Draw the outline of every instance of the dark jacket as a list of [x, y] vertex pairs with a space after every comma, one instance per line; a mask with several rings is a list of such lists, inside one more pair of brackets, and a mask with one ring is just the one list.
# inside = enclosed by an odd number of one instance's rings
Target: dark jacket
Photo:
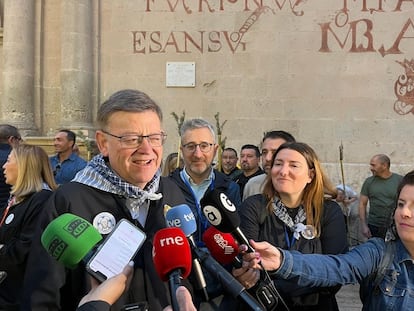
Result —
[[45, 202], [53, 192], [46, 190], [41, 191], [34, 193], [29, 196], [23, 201], [15, 205], [10, 207], [6, 220], [0, 228], [0, 244], [5, 244], [0, 250], [0, 270], [7, 272], [7, 277], [0, 285], [0, 310], [13, 306], [17, 306], [20, 302], [20, 298], [28, 256], [40, 216], [44, 209]]
[[[201, 224], [200, 218], [201, 212], [197, 208], [198, 203], [195, 202], [195, 199], [191, 190], [184, 182], [181, 178], [180, 173], [181, 169], [177, 169], [173, 171], [169, 177], [171, 179], [176, 183], [181, 190], [184, 195], [187, 204], [191, 209], [196, 218], [197, 224], [197, 231], [193, 235], [196, 242], [202, 241], [201, 240], [202, 235], [207, 228]], [[214, 189], [224, 192], [237, 208], [241, 205], [241, 201], [239, 188], [237, 184], [224, 174], [214, 169], [215, 178], [214, 183]], [[206, 224], [206, 221], [202, 222]], [[200, 228], [204, 228], [201, 231]]]
[[[111, 193], [106, 192], [75, 182], [71, 182], [60, 186], [51, 198], [47, 207], [47, 213], [42, 224], [43, 228], [53, 219], [66, 212], [80, 216], [92, 223], [95, 216], [100, 213], [107, 212], [114, 216], [117, 222], [124, 217], [146, 232], [147, 238], [135, 258], [135, 271], [130, 287], [113, 306], [112, 310], [118, 310], [125, 304], [143, 301], [148, 301], [151, 310], [161, 310], [169, 304], [169, 296], [168, 285], [161, 281], [155, 269], [152, 258], [152, 243], [155, 232], [166, 227], [164, 215], [164, 204], [172, 206], [184, 203], [184, 197], [174, 183], [167, 179], [161, 177], [160, 186], [158, 192], [164, 194], [161, 200], [151, 201], [146, 222], [144, 227], [137, 221], [132, 219], [130, 213], [125, 204], [125, 198]], [[31, 260], [30, 264], [33, 268], [26, 283], [26, 297], [31, 297], [31, 301], [26, 301], [25, 310], [75, 310], [80, 300], [89, 290], [89, 277], [85, 269], [85, 264], [81, 263], [74, 270], [66, 269], [49, 256], [37, 240], [37, 249], [30, 254]]]
[[[220, 282], [212, 274], [208, 273], [206, 269], [202, 268], [206, 284], [206, 289], [210, 298], [210, 299], [225, 294], [218, 306], [213, 303], [207, 302], [205, 306], [200, 306], [201, 301], [204, 301], [203, 295], [197, 290], [193, 300], [198, 310], [226, 310], [233, 308], [235, 302], [231, 296], [225, 293]], [[196, 201], [192, 191], [181, 178], [180, 173], [181, 169], [177, 169], [170, 174], [169, 178], [175, 182], [181, 190], [185, 197], [187, 205], [190, 207], [195, 217], [197, 224], [197, 230], [193, 235], [193, 237], [198, 246], [206, 250], [204, 243], [202, 241], [202, 235], [209, 226], [208, 221], [202, 213], [199, 205]], [[214, 186], [214, 189], [224, 192], [235, 205], [238, 209], [241, 203], [239, 189], [238, 185], [227, 176], [220, 172], [214, 169], [215, 178], [214, 183], [210, 184], [209, 190]], [[198, 284], [198, 283], [194, 269], [188, 278], [192, 284]]]
[[[257, 194], [246, 198], [239, 210], [241, 218], [241, 223], [240, 227], [248, 239], [252, 239], [256, 241], [266, 241], [275, 246], [285, 249], [297, 250], [303, 253], [337, 254], [346, 252], [348, 248], [345, 224], [342, 212], [339, 206], [336, 202], [327, 199], [324, 204], [321, 225], [321, 230], [320, 237], [308, 240], [302, 237], [298, 240], [289, 248], [286, 239], [288, 234], [289, 241], [292, 241], [290, 230], [286, 229], [284, 223], [277, 217], [273, 213], [269, 213], [266, 208], [267, 201], [262, 194]], [[287, 303], [291, 310], [339, 310], [334, 296], [339, 287], [327, 288], [306, 288], [300, 287], [294, 282], [277, 279], [275, 282], [277, 288]]]

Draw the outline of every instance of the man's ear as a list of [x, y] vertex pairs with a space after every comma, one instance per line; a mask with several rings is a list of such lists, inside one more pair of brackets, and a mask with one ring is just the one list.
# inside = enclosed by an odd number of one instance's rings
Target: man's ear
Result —
[[108, 143], [107, 136], [103, 132], [98, 130], [97, 132], [96, 130], [95, 138], [97, 146], [100, 152], [104, 157], [108, 156], [109, 152], [107, 147]]
[[215, 158], [218, 150], [219, 146], [218, 144], [214, 144], [213, 149], [214, 147], [214, 155], [213, 160]]

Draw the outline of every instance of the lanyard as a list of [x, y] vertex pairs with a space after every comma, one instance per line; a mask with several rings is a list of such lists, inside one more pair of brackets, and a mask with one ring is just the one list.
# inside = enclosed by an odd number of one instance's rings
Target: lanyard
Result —
[[289, 240], [289, 235], [287, 230], [287, 226], [285, 225], [284, 227], [285, 239], [288, 249], [291, 249], [291, 246], [292, 248], [296, 240], [293, 234], [292, 235], [292, 236]]
[[10, 198], [8, 203], [7, 207], [6, 207], [1, 220], [0, 223], [0, 227], [2, 226], [8, 214], [8, 212], [10, 208], [15, 202], [15, 198], [14, 196]]

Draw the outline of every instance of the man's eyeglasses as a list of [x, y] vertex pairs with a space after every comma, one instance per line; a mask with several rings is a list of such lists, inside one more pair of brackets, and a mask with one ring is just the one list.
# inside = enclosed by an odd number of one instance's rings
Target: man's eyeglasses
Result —
[[130, 135], [118, 136], [102, 130], [102, 132], [119, 140], [123, 148], [135, 148], [139, 147], [142, 143], [144, 139], [144, 138], [148, 140], [149, 144], [153, 147], [159, 147], [163, 145], [165, 141], [167, 136], [164, 132], [147, 135]]
[[204, 153], [208, 153], [211, 149], [214, 144], [205, 142], [203, 142], [199, 144], [192, 143], [188, 143], [183, 145], [184, 150], [191, 153], [196, 151], [197, 146], [199, 147], [201, 152]]

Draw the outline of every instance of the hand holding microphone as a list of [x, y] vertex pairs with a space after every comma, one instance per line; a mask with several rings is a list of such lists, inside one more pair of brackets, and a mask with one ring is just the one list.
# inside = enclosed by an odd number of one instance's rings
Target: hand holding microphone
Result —
[[[260, 305], [233, 276], [207, 252], [198, 248], [194, 243], [190, 243], [194, 254], [198, 259], [203, 267], [218, 281], [221, 283], [225, 291], [234, 297], [242, 301], [253, 310], [264, 310]], [[191, 236], [196, 229], [196, 224], [194, 216], [190, 209], [187, 205], [181, 205], [167, 211], [166, 216], [168, 225], [174, 224], [185, 232], [187, 237]]]
[[[239, 247], [231, 234], [221, 232], [213, 227], [209, 227], [203, 235], [203, 240], [214, 258], [219, 262], [223, 264], [232, 264], [236, 269], [233, 270], [233, 274], [238, 280], [242, 284], [248, 289], [254, 286], [259, 281], [260, 275], [260, 271], [256, 269], [251, 269], [242, 266], [242, 262], [238, 257], [239, 251]], [[256, 253], [247, 253], [253, 255]]]
[[[223, 232], [232, 234], [238, 242], [246, 247], [245, 252], [250, 253], [249, 256], [256, 257], [254, 248], [250, 244], [248, 240], [239, 227], [240, 223], [240, 218], [237, 212], [236, 206], [232, 203], [225, 193], [213, 189], [205, 194], [200, 202], [203, 213], [211, 225]], [[277, 306], [279, 302], [288, 310], [287, 306], [274, 285], [273, 282], [259, 260], [256, 261], [257, 265], [259, 265], [259, 269], [251, 269], [244, 267], [239, 268], [233, 271], [234, 276], [247, 288], [253, 287], [255, 298], [268, 310], [273, 310]]]

